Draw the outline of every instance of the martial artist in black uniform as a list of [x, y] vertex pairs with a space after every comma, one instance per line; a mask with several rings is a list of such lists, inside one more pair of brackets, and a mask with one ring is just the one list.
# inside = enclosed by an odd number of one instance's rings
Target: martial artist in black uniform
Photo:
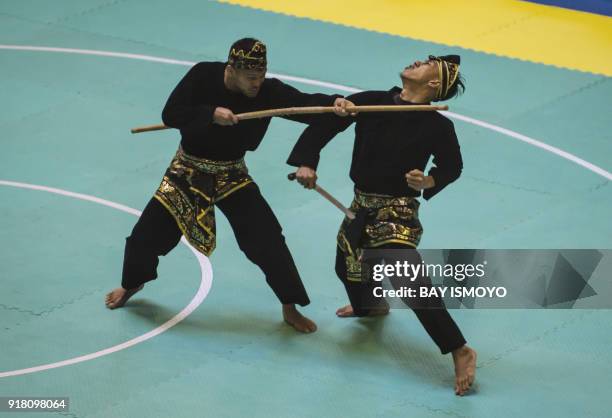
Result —
[[[258, 265], [265, 274], [266, 280], [282, 304], [284, 320], [301, 332], [312, 332], [316, 330], [316, 324], [296, 311], [295, 304], [303, 306], [309, 304], [309, 299], [286, 243], [279, 222], [249, 174], [243, 158], [247, 151], [254, 151], [262, 141], [270, 122], [271, 118], [238, 121], [236, 114], [274, 108], [313, 106], [336, 106], [336, 114], [343, 115], [342, 97], [319, 94], [305, 94], [275, 78], [264, 78], [267, 69], [266, 46], [254, 38], [245, 38], [234, 43], [230, 50], [227, 62], [201, 62], [192, 67], [170, 95], [162, 114], [163, 124], [181, 130], [181, 144], [159, 187], [126, 241], [121, 288], [117, 288], [107, 295], [106, 306], [113, 309], [121, 306], [148, 281], [155, 279], [160, 255], [165, 255], [177, 245], [182, 235], [198, 250], [208, 256], [215, 248], [216, 239], [214, 207], [218, 207], [228, 219], [240, 247], [250, 261]], [[285, 118], [305, 123], [314, 121], [318, 116], [286, 116]]]
[[[422, 196], [427, 201], [460, 176], [463, 167], [459, 144], [451, 121], [439, 112], [358, 113], [354, 118], [340, 118], [330, 115], [305, 129], [288, 159], [288, 164], [299, 167], [296, 173], [298, 181], [308, 188], [314, 187], [320, 151], [334, 136], [355, 122], [355, 138], [350, 175], [354, 183], [355, 197], [349, 209], [358, 214], [355, 220], [344, 219], [337, 237], [336, 273], [344, 285], [351, 304], [337, 310], [338, 317], [386, 315], [389, 309], [387, 302], [373, 296], [373, 284], [362, 281], [361, 258], [364, 248], [390, 249], [418, 247], [423, 230], [418, 215], [420, 202], [415, 198]], [[460, 58], [455, 55], [438, 57], [430, 56], [425, 62], [417, 61], [401, 71], [402, 88], [395, 87], [387, 91], [367, 91], [348, 96], [349, 105], [414, 105], [446, 100], [455, 96], [464, 86], [459, 70]], [[463, 395], [474, 381], [476, 353], [466, 345], [466, 341], [440, 299], [433, 298], [411, 308], [444, 355], [452, 351], [455, 363], [456, 379], [455, 393]], [[423, 171], [432, 155], [434, 165], [426, 176]]]

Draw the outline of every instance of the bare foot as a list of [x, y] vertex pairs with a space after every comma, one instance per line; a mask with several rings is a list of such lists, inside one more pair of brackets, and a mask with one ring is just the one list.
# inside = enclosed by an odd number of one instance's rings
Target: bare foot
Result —
[[105, 302], [107, 308], [111, 309], [115, 309], [124, 306], [127, 301], [136, 293], [141, 290], [144, 286], [144, 284], [136, 288], [132, 289], [116, 288], [106, 295]]
[[290, 325], [299, 332], [307, 333], [311, 333], [317, 331], [317, 327], [315, 323], [311, 320], [300, 313], [292, 303], [287, 305], [283, 305], [283, 317], [286, 323]]
[[472, 385], [475, 379], [476, 363], [477, 355], [476, 351], [465, 345], [460, 348], [453, 351], [452, 354], [455, 367], [456, 382], [455, 385], [455, 394], [461, 396], [467, 393]]
[[[349, 317], [354, 317], [355, 315], [351, 304], [339, 308], [336, 312], [336, 316], [344, 318]], [[386, 307], [382, 307], [370, 309], [369, 313], [368, 313], [367, 317], [382, 316], [389, 314], [389, 308], [387, 305]]]

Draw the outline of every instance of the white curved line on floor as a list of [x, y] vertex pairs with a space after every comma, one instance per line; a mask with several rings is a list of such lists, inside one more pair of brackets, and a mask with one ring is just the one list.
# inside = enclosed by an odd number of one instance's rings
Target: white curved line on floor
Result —
[[[201, 280], [200, 285], [195, 295], [187, 306], [176, 315], [156, 328], [144, 334], [117, 345], [99, 351], [57, 362], [22, 369], [0, 372], [0, 378], [22, 375], [66, 366], [94, 359], [123, 350], [150, 339], [166, 331], [190, 315], [205, 299], [212, 285], [212, 268], [209, 259], [189, 245], [183, 236], [182, 242], [189, 247], [196, 257], [199, 263], [201, 271]], [[89, 195], [50, 187], [12, 181], [0, 180], [0, 185], [47, 192], [104, 205], [133, 215], [140, 216], [141, 212], [137, 210], [121, 204]]]

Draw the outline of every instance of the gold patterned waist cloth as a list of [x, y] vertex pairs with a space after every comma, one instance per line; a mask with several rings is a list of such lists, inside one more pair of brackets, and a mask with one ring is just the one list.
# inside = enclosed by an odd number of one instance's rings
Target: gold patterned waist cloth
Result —
[[347, 280], [352, 281], [361, 281], [361, 264], [360, 259], [364, 248], [375, 248], [391, 244], [416, 248], [419, 244], [423, 229], [418, 217], [419, 201], [413, 197], [407, 196], [396, 197], [387, 195], [368, 193], [355, 189], [355, 195], [350, 208], [356, 215], [355, 219], [345, 218], [337, 235], [337, 244], [344, 256], [347, 269]]
[[216, 203], [253, 182], [243, 159], [231, 161], [216, 161], [189, 155], [179, 148], [166, 172], [156, 193], [155, 197], [173, 216], [186, 239], [199, 251], [208, 256], [212, 253], [216, 245], [216, 229], [214, 207]]
[[355, 188], [354, 190], [355, 194], [353, 203], [362, 208], [373, 209], [377, 209], [390, 206], [403, 206], [408, 207], [415, 206], [418, 208], [420, 204], [416, 198], [408, 196], [393, 196], [381, 194], [367, 193]]
[[193, 168], [209, 174], [220, 174], [232, 171], [239, 171], [247, 174], [248, 170], [244, 159], [228, 161], [217, 161], [190, 155], [184, 152], [184, 150], [180, 146], [175, 157], [185, 165], [191, 166]]

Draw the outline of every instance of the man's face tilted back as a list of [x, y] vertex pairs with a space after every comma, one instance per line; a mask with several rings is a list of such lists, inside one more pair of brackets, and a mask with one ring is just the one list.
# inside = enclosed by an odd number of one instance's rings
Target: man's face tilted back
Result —
[[418, 60], [408, 66], [402, 71], [401, 75], [402, 79], [407, 79], [415, 81], [420, 81], [426, 83], [431, 80], [437, 80], [438, 78], [437, 66], [434, 60], [429, 59], [425, 61]]
[[438, 67], [435, 61], [431, 59], [423, 61], [418, 60], [406, 67], [400, 74], [403, 83], [408, 83], [419, 87], [420, 88], [426, 88], [430, 89], [432, 98], [434, 98], [440, 82], [439, 77]]

